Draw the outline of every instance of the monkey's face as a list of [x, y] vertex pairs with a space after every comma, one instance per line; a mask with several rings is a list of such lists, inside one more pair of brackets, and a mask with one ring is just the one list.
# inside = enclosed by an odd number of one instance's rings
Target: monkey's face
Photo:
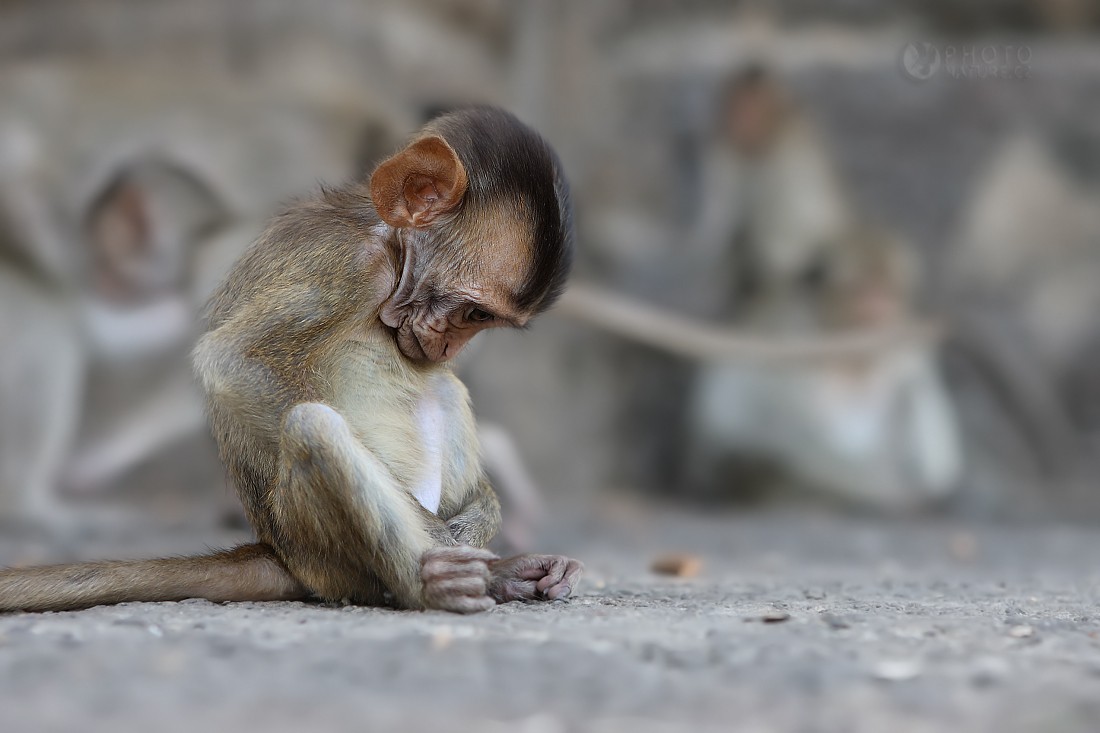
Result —
[[444, 362], [456, 356], [476, 333], [496, 326], [522, 327], [535, 314], [548, 307], [563, 287], [572, 259], [572, 219], [567, 188], [551, 149], [539, 136], [512, 116], [499, 110], [475, 109], [443, 117], [429, 126], [405, 148], [377, 166], [369, 181], [369, 196], [381, 221], [391, 228], [397, 286], [378, 311], [381, 321], [392, 330], [401, 353], [412, 361]]
[[455, 357], [476, 334], [489, 328], [525, 326], [531, 315], [517, 306], [515, 295], [522, 287], [528, 267], [522, 248], [434, 242], [427, 232], [406, 237], [406, 259], [396, 290], [380, 311], [381, 320], [393, 330], [399, 351], [411, 361], [445, 362]]
[[723, 121], [727, 138], [740, 153], [751, 158], [762, 156], [771, 150], [787, 117], [787, 111], [777, 88], [770, 82], [744, 83], [732, 92], [726, 102]]
[[470, 298], [461, 298], [456, 305], [451, 297], [445, 300], [430, 302], [423, 307], [414, 310], [396, 331], [397, 344], [403, 355], [413, 361], [445, 362], [457, 356], [474, 335], [484, 329], [514, 325], [498, 314], [489, 305]]

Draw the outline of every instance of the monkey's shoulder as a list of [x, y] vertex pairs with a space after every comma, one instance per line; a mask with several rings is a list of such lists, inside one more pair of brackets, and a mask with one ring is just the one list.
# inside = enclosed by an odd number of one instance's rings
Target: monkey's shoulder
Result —
[[307, 200], [275, 217], [237, 260], [226, 277], [214, 290], [205, 307], [205, 322], [212, 329], [244, 312], [284, 312], [295, 310], [311, 313], [317, 318], [339, 320], [374, 308], [391, 292], [396, 282], [392, 254], [380, 239], [382, 226], [369, 218], [356, 218], [334, 211], [332, 207], [318, 200]]

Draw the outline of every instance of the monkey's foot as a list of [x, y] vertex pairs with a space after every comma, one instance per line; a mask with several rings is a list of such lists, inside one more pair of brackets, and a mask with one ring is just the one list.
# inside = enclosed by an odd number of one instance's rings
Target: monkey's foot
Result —
[[576, 587], [583, 573], [583, 564], [577, 560], [563, 556], [530, 554], [525, 554], [509, 558], [491, 561], [489, 565], [492, 575], [489, 587], [489, 595], [499, 603], [518, 600], [527, 601], [543, 600], [564, 602]]
[[491, 575], [488, 562], [498, 559], [496, 555], [489, 551], [468, 546], [438, 547], [425, 552], [421, 559], [421, 576], [423, 583], [423, 600], [427, 608], [460, 613], [473, 613], [488, 610], [497, 604], [488, 592]]

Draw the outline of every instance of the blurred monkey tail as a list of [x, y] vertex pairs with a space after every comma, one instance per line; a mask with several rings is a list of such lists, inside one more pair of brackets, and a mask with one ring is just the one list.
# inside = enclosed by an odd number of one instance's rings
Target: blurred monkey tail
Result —
[[98, 605], [132, 602], [176, 601], [191, 598], [201, 598], [213, 601], [246, 601], [289, 600], [305, 598], [310, 593], [291, 576], [267, 545], [256, 543], [200, 556], [147, 560], [95, 562], [0, 570], [0, 612], [77, 610]]

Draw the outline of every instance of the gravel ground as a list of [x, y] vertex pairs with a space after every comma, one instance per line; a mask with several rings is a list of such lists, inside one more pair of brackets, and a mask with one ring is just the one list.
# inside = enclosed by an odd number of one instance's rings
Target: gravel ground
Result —
[[[1076, 526], [973, 527], [788, 516], [703, 516], [636, 509], [586, 512], [545, 549], [567, 550], [587, 561], [589, 580], [569, 604], [505, 605], [475, 617], [292, 603], [213, 604], [205, 601], [101, 607], [78, 613], [0, 615], [0, 731], [158, 731], [228, 730], [303, 731], [619, 731], [1098, 731], [1100, 718], [1100, 532]], [[233, 542], [237, 537], [177, 532], [89, 541], [68, 548], [64, 556], [147, 555]], [[647, 569], [657, 553], [690, 550], [704, 561], [700, 576], [682, 579], [656, 576]], [[39, 542], [0, 538], [0, 561], [59, 559], [62, 551]]]

